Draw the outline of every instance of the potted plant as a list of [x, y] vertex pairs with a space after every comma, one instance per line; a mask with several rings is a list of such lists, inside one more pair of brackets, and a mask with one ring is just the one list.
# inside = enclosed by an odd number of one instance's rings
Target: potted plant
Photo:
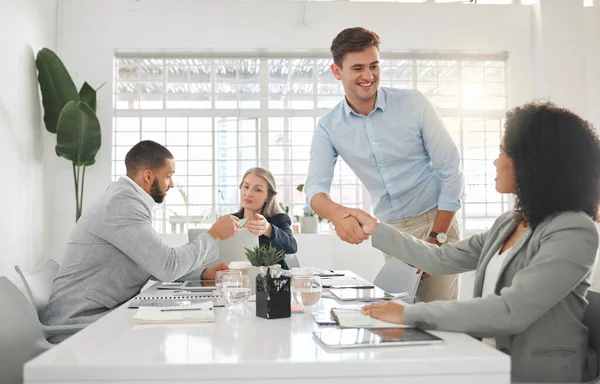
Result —
[[61, 60], [54, 52], [47, 48], [44, 48], [37, 53], [36, 60], [36, 65], [44, 110], [44, 121], [47, 131], [56, 134], [56, 143], [55, 150], [56, 154], [72, 162], [76, 205], [76, 222], [80, 217], [82, 213], [85, 171], [87, 167], [95, 164], [95, 157], [101, 145], [101, 128], [96, 113], [96, 91], [100, 88], [94, 89], [86, 81], [78, 91], [70, 75]]
[[284, 258], [284, 252], [276, 248], [269, 244], [256, 245], [253, 249], [245, 248], [245, 254], [248, 260], [252, 265], [252, 267], [248, 268], [247, 272], [253, 294], [256, 292], [256, 277], [259, 273], [265, 275], [268, 267], [272, 269], [280, 270], [281, 266], [277, 263]]
[[[307, 205], [304, 209], [304, 214], [301, 218], [299, 216], [300, 228], [301, 233], [317, 233], [319, 228], [319, 223], [322, 222], [323, 218], [319, 216]], [[303, 193], [304, 184], [299, 184], [296, 189], [300, 192]]]

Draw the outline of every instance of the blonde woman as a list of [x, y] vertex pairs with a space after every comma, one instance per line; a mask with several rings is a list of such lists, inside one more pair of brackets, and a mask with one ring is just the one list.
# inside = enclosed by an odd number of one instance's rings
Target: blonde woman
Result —
[[[244, 226], [250, 232], [259, 236], [259, 245], [268, 244], [289, 255], [297, 252], [297, 244], [291, 230], [291, 218], [281, 210], [276, 198], [277, 192], [273, 175], [266, 168], [255, 167], [246, 171], [240, 184], [241, 209], [233, 215], [241, 219], [248, 219]], [[283, 269], [289, 269], [283, 258], [280, 262]]]

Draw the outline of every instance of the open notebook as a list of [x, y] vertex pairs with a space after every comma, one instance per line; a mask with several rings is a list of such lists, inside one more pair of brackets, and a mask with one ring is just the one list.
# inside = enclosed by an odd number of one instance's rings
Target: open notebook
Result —
[[191, 305], [184, 308], [162, 307], [140, 307], [134, 316], [134, 324], [170, 324], [193, 323], [201, 323], [214, 322], [215, 320], [212, 300], [207, 302]]
[[141, 294], [137, 296], [128, 304], [128, 308], [151, 307], [181, 307], [208, 302], [212, 302], [221, 297], [214, 292], [208, 293], [201, 293], [177, 294], [172, 291], [158, 292], [154, 295]]
[[409, 326], [396, 324], [383, 321], [362, 314], [359, 308], [331, 308], [331, 315], [336, 321], [340, 328], [409, 328]]

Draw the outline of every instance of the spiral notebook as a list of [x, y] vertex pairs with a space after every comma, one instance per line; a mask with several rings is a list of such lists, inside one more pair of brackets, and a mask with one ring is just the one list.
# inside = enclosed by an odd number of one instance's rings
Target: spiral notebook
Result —
[[205, 293], [182, 295], [178, 295], [170, 293], [164, 293], [166, 294], [148, 295], [139, 295], [133, 298], [131, 302], [128, 304], [128, 308], [151, 307], [182, 307], [213, 301], [221, 296], [214, 293]]

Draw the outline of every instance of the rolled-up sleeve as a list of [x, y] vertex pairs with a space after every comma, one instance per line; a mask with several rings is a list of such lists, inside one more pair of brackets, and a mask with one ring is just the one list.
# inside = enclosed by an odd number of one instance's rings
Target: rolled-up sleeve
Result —
[[323, 125], [319, 122], [313, 136], [310, 153], [310, 160], [308, 172], [304, 190], [307, 198], [307, 205], [311, 207], [311, 201], [314, 196], [319, 193], [324, 193], [329, 195], [334, 173], [335, 165], [337, 161], [338, 154], [331, 142], [329, 135]]
[[456, 212], [461, 208], [461, 200], [464, 194], [464, 176], [462, 171], [459, 152], [457, 147], [444, 125], [443, 121], [437, 112], [435, 108], [425, 96], [421, 95], [425, 106], [422, 119], [422, 136], [425, 148], [431, 160], [432, 166], [438, 176], [441, 180], [441, 190], [438, 202], [438, 209], [447, 211]]

